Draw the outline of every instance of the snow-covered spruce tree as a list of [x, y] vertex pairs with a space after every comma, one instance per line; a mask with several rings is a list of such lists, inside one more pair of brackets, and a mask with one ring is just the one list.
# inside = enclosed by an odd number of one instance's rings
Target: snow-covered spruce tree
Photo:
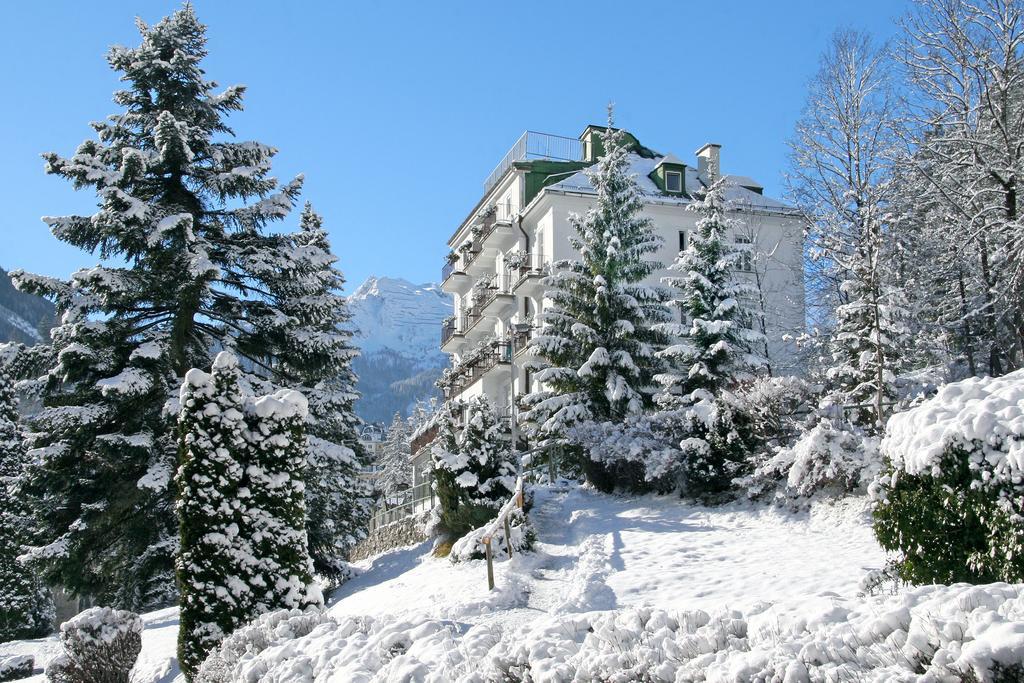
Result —
[[[741, 474], [754, 438], [747, 426], [748, 419], [739, 412], [727, 392], [749, 378], [766, 363], [755, 351], [763, 347], [760, 333], [754, 332], [750, 313], [742, 303], [757, 295], [752, 283], [738, 276], [743, 253], [731, 244], [731, 237], [740, 227], [739, 221], [726, 217], [725, 179], [719, 177], [687, 207], [699, 216], [690, 242], [669, 269], [672, 273], [664, 282], [674, 290], [683, 323], [665, 323], [659, 327], [674, 340], [657, 355], [666, 361], [666, 371], [656, 376], [663, 389], [657, 398], [661, 411], [657, 421], [678, 434], [680, 450], [680, 472], [686, 492], [696, 495], [725, 492], [734, 477]], [[711, 169], [712, 176], [718, 176], [718, 169]]]
[[470, 400], [467, 406], [466, 424], [458, 440], [458, 450], [467, 458], [466, 469], [458, 476], [457, 481], [466, 492], [467, 500], [472, 504], [497, 508], [507, 501], [515, 489], [516, 466], [512, 459], [510, 436], [506, 427], [500, 423], [493, 407], [485, 396], [479, 396]]
[[15, 272], [18, 287], [54, 298], [62, 320], [53, 335], [56, 364], [49, 373], [44, 410], [33, 425], [33, 462], [24, 481], [38, 533], [32, 553], [47, 580], [106, 604], [140, 610], [175, 602], [172, 558], [177, 544], [170, 480], [176, 464], [174, 417], [181, 378], [192, 367], [208, 367], [217, 349], [232, 348], [243, 358], [243, 367], [271, 381], [271, 390], [287, 382], [274, 355], [285, 351], [274, 326], [295, 324], [282, 310], [280, 281], [308, 268], [294, 265], [301, 237], [269, 232], [270, 225], [288, 215], [299, 191], [301, 177], [282, 186], [270, 174], [274, 149], [262, 143], [233, 141], [224, 117], [242, 108], [243, 87], [235, 86], [218, 91], [199, 66], [206, 54], [205, 29], [189, 5], [153, 26], [138, 23], [143, 40], [137, 48], [114, 47], [107, 58], [126, 86], [114, 95], [121, 111], [95, 126], [97, 139], [84, 141], [73, 156], [46, 155], [47, 171], [96, 192], [100, 208], [92, 215], [45, 218], [57, 238], [97, 256], [101, 264], [74, 274], [68, 282]]
[[400, 414], [396, 413], [387, 431], [377, 465], [381, 468], [377, 481], [377, 491], [388, 507], [405, 502], [413, 483], [413, 477], [411, 459], [411, 436], [407, 422]]
[[441, 407], [436, 418], [437, 433], [430, 446], [433, 485], [433, 489], [438, 498], [438, 508], [441, 525], [446, 532], [454, 538], [468, 531], [459, 520], [459, 509], [463, 491], [456, 480], [466, 468], [466, 458], [459, 451], [459, 433], [458, 417], [464, 411], [464, 405], [455, 398], [445, 402]]
[[0, 643], [10, 640], [39, 637], [51, 631], [55, 614], [53, 601], [49, 591], [31, 569], [18, 562], [17, 558], [29, 536], [27, 511], [22, 503], [17, 483], [25, 462], [25, 455], [12, 378], [0, 367], [0, 538], [5, 539], [0, 546]]
[[347, 301], [341, 293], [345, 281], [336, 264], [321, 217], [307, 202], [301, 215], [300, 230], [293, 234], [288, 277], [274, 277], [272, 273], [267, 274], [284, 320], [276, 319], [268, 326], [268, 336], [276, 339], [279, 382], [299, 390], [308, 400], [306, 491], [308, 541], [316, 572], [334, 582], [344, 580], [348, 573], [343, 558], [346, 552], [366, 535], [366, 524], [372, 508], [372, 494], [357, 475], [366, 456], [357, 438], [361, 422], [354, 412], [354, 404], [358, 396], [352, 362], [357, 352], [352, 343], [352, 333], [343, 326], [350, 320]]
[[[550, 303], [541, 316], [541, 330], [529, 343], [539, 371], [535, 376], [546, 388], [525, 398], [529, 409], [523, 417], [534, 424], [537, 438], [571, 438], [571, 428], [586, 422], [622, 421], [652, 405], [654, 377], [661, 369], [662, 362], [655, 354], [664, 342], [663, 334], [653, 327], [669, 319], [663, 291], [639, 283], [662, 265], [646, 257], [656, 252], [660, 242], [652, 230], [649, 219], [643, 217], [641, 197], [634, 178], [629, 174], [630, 160], [623, 132], [614, 128], [609, 107], [609, 126], [601, 135], [605, 155], [586, 172], [597, 193], [594, 204], [583, 216], [572, 214], [569, 220], [576, 234], [569, 241], [580, 254], [579, 259], [556, 262], [554, 271], [544, 281]], [[581, 465], [589, 482], [606, 491], [622, 484], [636, 489], [643, 485], [642, 468], [631, 462], [604, 461], [599, 453], [583, 452]]]
[[213, 363], [212, 374], [190, 369], [181, 390], [180, 443], [182, 464], [176, 475], [181, 548], [177, 564], [181, 609], [178, 655], [182, 668], [190, 678], [208, 653], [235, 628], [266, 612], [281, 608], [301, 608], [323, 602], [319, 589], [312, 582], [312, 565], [306, 550], [303, 470], [305, 463], [303, 428], [307, 407], [305, 399], [292, 389], [257, 398], [242, 393], [238, 359], [229, 352], [220, 352]]
[[439, 496], [442, 502], [441, 519], [446, 530], [454, 536], [459, 537], [493, 518], [497, 509], [508, 500], [515, 489], [516, 467], [511, 458], [510, 439], [506, 429], [498, 421], [493, 407], [485, 397], [475, 397], [466, 404], [466, 424], [454, 441], [454, 450], [449, 451], [450, 441], [446, 446], [443, 442], [435, 449], [433, 461], [439, 491], [445, 489], [444, 494]]

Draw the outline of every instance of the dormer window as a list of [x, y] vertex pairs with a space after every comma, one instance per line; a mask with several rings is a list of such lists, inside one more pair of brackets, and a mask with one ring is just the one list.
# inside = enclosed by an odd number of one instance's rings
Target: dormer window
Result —
[[682, 193], [682, 173], [677, 171], [665, 171], [665, 188], [666, 192], [677, 193]]

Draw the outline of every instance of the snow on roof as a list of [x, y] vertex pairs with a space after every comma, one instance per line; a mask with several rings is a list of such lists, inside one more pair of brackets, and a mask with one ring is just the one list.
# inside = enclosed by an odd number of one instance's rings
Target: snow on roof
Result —
[[660, 159], [656, 165], [668, 164], [685, 165], [685, 163], [673, 154], [669, 153]]
[[[751, 210], [764, 210], [792, 211], [793, 207], [782, 202], [760, 194], [749, 189], [745, 185], [760, 187], [760, 184], [745, 176], [727, 175], [726, 199], [736, 207]], [[660, 190], [649, 176], [658, 165], [667, 159], [675, 159], [670, 155], [649, 160], [634, 153], [629, 153], [629, 173], [634, 176], [642, 194], [666, 203], [689, 204], [691, 198], [666, 195]], [[546, 188], [556, 191], [594, 193], [595, 191], [584, 171], [580, 171]], [[705, 187], [705, 183], [694, 167], [686, 166], [685, 186], [688, 192]], [[667, 163], [684, 163], [678, 160]]]
[[757, 181], [747, 176], [734, 175], [730, 174], [725, 176], [727, 181], [746, 188], [756, 188], [763, 189], [763, 185]]

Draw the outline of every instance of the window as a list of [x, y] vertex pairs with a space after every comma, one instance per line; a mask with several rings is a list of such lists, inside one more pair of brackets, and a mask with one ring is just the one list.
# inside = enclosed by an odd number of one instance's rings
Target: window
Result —
[[752, 239], [747, 236], [736, 236], [736, 242], [737, 248], [740, 253], [740, 257], [737, 268], [741, 271], [748, 272], [753, 272], [753, 258]]
[[683, 229], [678, 232], [678, 238], [679, 252], [685, 251], [686, 247], [686, 233]]
[[682, 176], [681, 172], [675, 171], [665, 171], [665, 181], [666, 191], [669, 192], [682, 193]]

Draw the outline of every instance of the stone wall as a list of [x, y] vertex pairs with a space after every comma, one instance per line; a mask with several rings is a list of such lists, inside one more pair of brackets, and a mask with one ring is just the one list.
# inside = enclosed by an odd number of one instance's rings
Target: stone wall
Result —
[[374, 529], [367, 538], [355, 546], [349, 553], [349, 560], [356, 561], [396, 548], [419, 543], [428, 539], [425, 529], [429, 512], [408, 517]]

